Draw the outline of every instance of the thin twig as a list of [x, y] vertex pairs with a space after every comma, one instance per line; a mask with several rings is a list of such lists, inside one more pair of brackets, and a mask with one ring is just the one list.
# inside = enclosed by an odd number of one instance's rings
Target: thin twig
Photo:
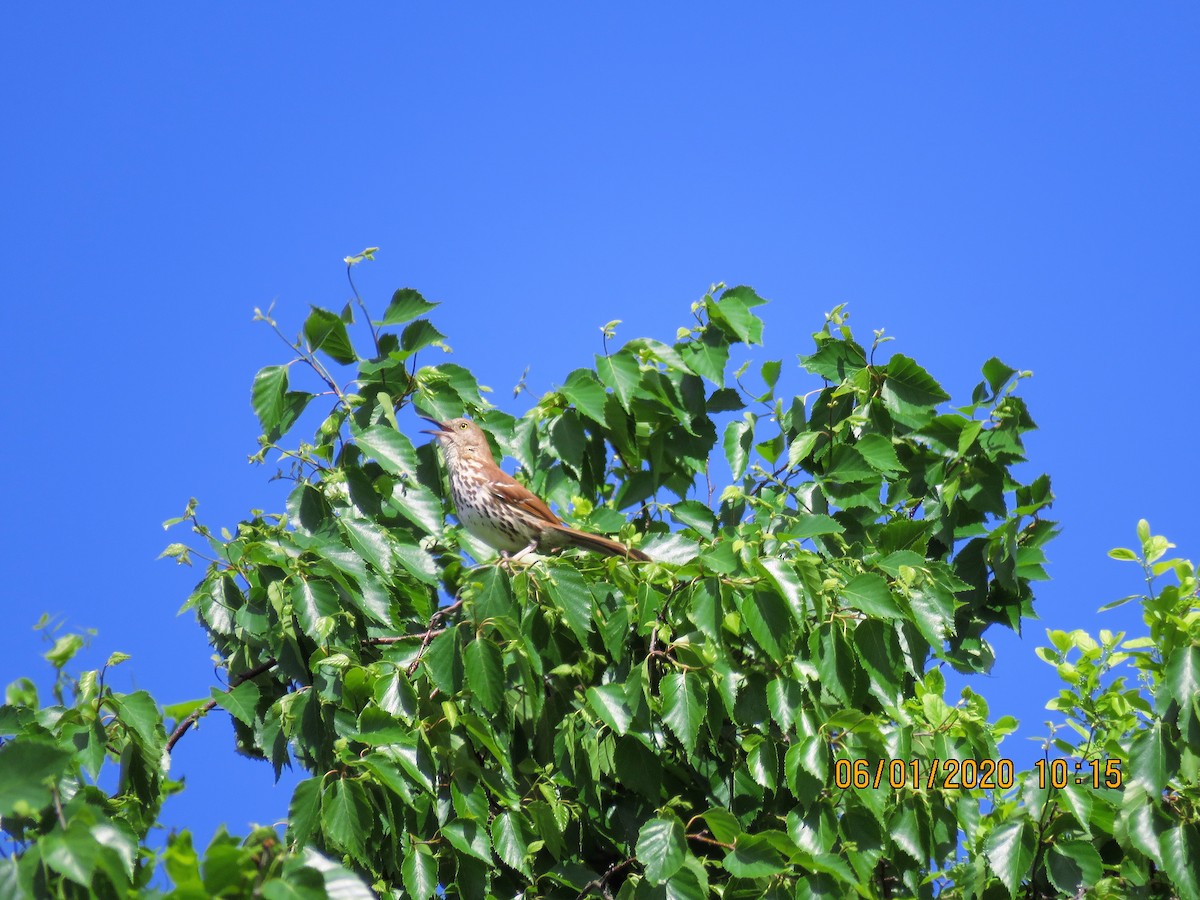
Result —
[[686, 839], [693, 840], [722, 848], [728, 850], [733, 850], [735, 845], [718, 841], [702, 834], [688, 834]]
[[604, 891], [608, 880], [621, 869], [629, 865], [635, 861], [635, 857], [630, 857], [611, 866], [604, 874], [584, 885], [577, 897], [577, 900], [583, 900], [592, 890], [597, 889]]
[[422, 638], [427, 635], [430, 639], [435, 638], [446, 630], [444, 627], [422, 635], [421, 633], [408, 634], [394, 637], [379, 637], [366, 639], [363, 643], [367, 645], [378, 646], [382, 646], [393, 645], [417, 638]]

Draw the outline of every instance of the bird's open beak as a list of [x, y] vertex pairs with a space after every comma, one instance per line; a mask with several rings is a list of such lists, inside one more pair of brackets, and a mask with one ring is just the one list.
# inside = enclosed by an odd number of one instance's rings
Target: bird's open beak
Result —
[[437, 430], [422, 430], [421, 433], [430, 434], [439, 437], [450, 432], [449, 426], [435, 419], [429, 417], [421, 416], [419, 417], [437, 426]]

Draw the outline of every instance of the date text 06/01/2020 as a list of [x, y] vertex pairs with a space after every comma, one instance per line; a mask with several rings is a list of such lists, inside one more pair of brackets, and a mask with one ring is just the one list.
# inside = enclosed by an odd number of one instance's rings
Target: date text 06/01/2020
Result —
[[[836, 759], [834, 767], [834, 783], [836, 788], [886, 788], [894, 790], [919, 788], [948, 790], [967, 789], [1008, 789], [1016, 784], [1016, 769], [1012, 760], [1007, 758], [993, 759], [881, 759], [875, 760], [843, 758]], [[1061, 789], [1073, 784], [1077, 786], [1120, 788], [1124, 782], [1119, 760], [1093, 760], [1043, 759], [1035, 761], [1032, 774], [1039, 788], [1053, 787]]]

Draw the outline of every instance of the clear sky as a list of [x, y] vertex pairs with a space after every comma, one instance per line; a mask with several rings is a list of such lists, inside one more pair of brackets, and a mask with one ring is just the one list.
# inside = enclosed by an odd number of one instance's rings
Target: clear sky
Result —
[[[342, 257], [374, 244], [383, 249], [357, 276], [366, 301], [379, 313], [395, 287], [412, 286], [443, 304], [434, 316], [456, 354], [515, 413], [531, 401], [510, 396], [526, 365], [535, 396], [593, 358], [604, 322], [622, 319], [618, 337], [672, 338], [710, 282], [749, 283], [770, 300], [762, 358], [795, 361], [834, 304], [847, 303], [860, 338], [881, 327], [964, 403], [989, 356], [1036, 374], [1023, 390], [1041, 430], [1030, 436], [1028, 476], [1051, 473], [1064, 534], [1048, 547], [1052, 565], [1023, 641], [992, 632], [1000, 656], [992, 676], [974, 681], [997, 714], [1017, 715], [1024, 736], [1039, 735], [1058, 681], [1033, 654], [1046, 628], [1140, 628], [1138, 606], [1097, 615], [1100, 604], [1140, 589], [1138, 569], [1106, 559], [1109, 547], [1132, 544], [1140, 516], [1197, 559], [1197, 335], [1200, 330], [1200, 6], [1095, 2], [1042, 4], [648, 4], [396, 5], [6, 5], [0, 29], [0, 269], [3, 279], [3, 485], [0, 683], [47, 671], [32, 625], [44, 610], [98, 634], [80, 664], [94, 668], [116, 649], [134, 655], [109, 680], [119, 688], [144, 687], [166, 704], [203, 696], [216, 681], [205, 638], [190, 616], [175, 616], [199, 574], [154, 558], [170, 539], [159, 527], [195, 494], [210, 525], [231, 527], [253, 507], [282, 509], [282, 487], [245, 462], [258, 434], [248, 398], [255, 370], [288, 357], [251, 310], [272, 303], [285, 331], [296, 333], [311, 302], [339, 309], [348, 296]], [[235, 833], [284, 818], [294, 776], [273, 788], [270, 766], [234, 758], [228, 717], [217, 712], [177, 747], [172, 772], [189, 786], [164, 812], [166, 825], [193, 828], [202, 845], [222, 821]], [[1037, 746], [1015, 737], [1003, 749], [1024, 767]]]

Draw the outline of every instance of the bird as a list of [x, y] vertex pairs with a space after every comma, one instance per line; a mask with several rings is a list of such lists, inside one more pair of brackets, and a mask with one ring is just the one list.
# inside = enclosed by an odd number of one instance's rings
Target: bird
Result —
[[459, 521], [470, 533], [505, 556], [515, 553], [518, 558], [534, 550], [544, 551], [572, 547], [644, 562], [652, 560], [647, 554], [606, 537], [582, 531], [565, 525], [547, 504], [497, 465], [483, 429], [471, 419], [460, 417], [443, 422], [422, 415], [422, 418], [436, 426], [436, 430], [423, 430], [438, 440], [448, 471], [452, 497]]

